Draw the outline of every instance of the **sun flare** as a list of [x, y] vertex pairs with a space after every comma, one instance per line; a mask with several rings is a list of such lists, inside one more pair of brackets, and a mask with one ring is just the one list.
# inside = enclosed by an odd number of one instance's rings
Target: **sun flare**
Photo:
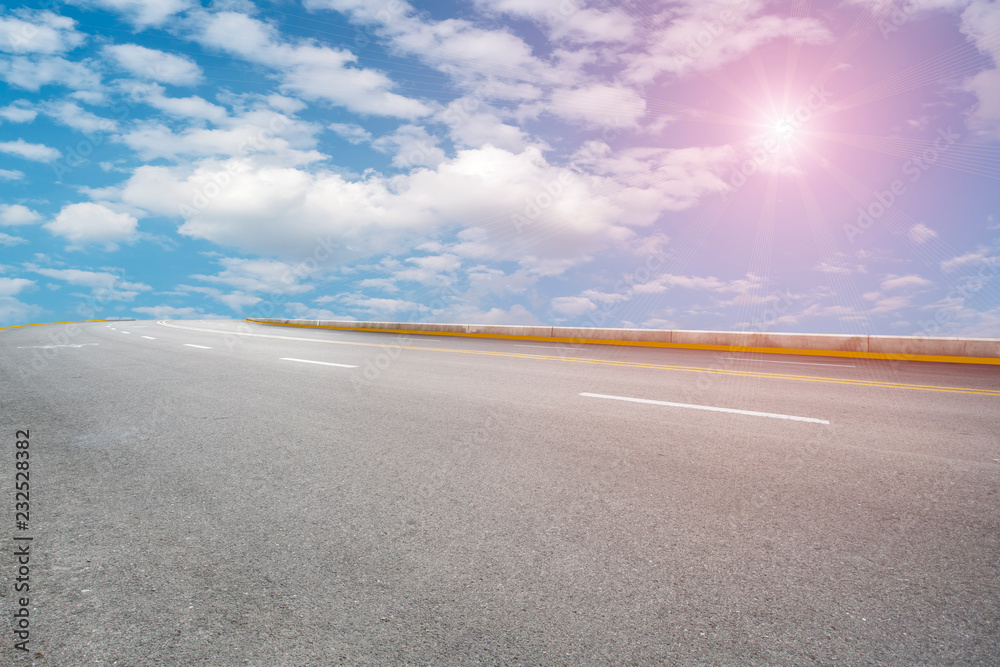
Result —
[[780, 141], [788, 141], [794, 138], [797, 130], [797, 125], [791, 117], [787, 116], [783, 116], [771, 122], [770, 127], [770, 132], [772, 136]]

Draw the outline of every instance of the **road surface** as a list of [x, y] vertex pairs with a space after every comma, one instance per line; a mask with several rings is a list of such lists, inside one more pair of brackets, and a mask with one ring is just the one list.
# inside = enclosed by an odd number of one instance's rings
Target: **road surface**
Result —
[[[30, 648], [56, 665], [443, 665], [1000, 664], [1000, 367], [698, 351], [318, 330], [218, 321], [123, 321], [0, 330], [0, 389], [6, 522], [0, 588], [7, 622], [17, 608], [14, 516], [15, 430], [30, 430], [31, 575]], [[32, 664], [14, 645], [13, 625], [0, 640], [12, 664]]]

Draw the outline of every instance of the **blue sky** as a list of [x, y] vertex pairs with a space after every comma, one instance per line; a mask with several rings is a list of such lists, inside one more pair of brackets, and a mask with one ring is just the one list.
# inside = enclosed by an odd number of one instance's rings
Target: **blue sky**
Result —
[[5, 8], [0, 24], [0, 325], [110, 317], [163, 318], [281, 316], [320, 319], [464, 322], [1000, 337], [1000, 4], [982, 0], [861, 0], [805, 4], [749, 0], [670, 2], [584, 2], [580, 0], [473, 0], [411, 4], [400, 0], [275, 2], [166, 0], [72, 0]]

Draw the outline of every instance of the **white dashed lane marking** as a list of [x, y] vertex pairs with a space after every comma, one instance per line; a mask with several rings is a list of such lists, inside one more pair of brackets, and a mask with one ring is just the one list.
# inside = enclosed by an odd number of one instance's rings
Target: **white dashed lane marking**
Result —
[[814, 418], [744, 410], [691, 404], [687, 404], [647, 399], [588, 393], [584, 392], [578, 395], [585, 397], [600, 398], [671, 407], [694, 409], [743, 415], [773, 418], [822, 424], [829, 425], [830, 421]]
[[290, 361], [313, 364], [347, 368], [356, 368], [359, 366], [327, 362], [301, 359], [293, 358], [280, 358], [280, 360]]

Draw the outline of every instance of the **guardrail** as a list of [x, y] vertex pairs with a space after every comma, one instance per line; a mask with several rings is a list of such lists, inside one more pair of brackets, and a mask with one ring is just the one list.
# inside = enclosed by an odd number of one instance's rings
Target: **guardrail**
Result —
[[265, 318], [246, 318], [247, 322], [302, 327], [421, 335], [426, 334], [559, 342], [753, 352], [861, 358], [995, 364], [1000, 365], [1000, 339], [902, 336], [815, 334], [640, 329], [587, 328], [566, 327], [345, 321]]

